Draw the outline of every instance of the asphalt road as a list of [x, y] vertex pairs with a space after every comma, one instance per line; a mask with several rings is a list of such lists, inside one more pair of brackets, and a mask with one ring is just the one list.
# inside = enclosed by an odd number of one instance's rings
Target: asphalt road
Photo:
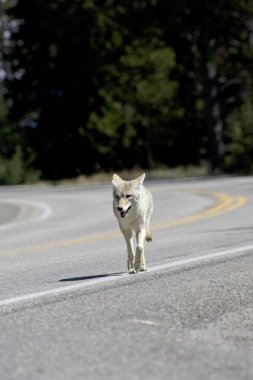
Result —
[[126, 248], [112, 211], [111, 185], [64, 187], [0, 187], [0, 380], [67, 379], [113, 379], [228, 380], [253, 379], [253, 286], [252, 282], [253, 264], [253, 177], [196, 180], [146, 182], [154, 197], [154, 213], [152, 218], [153, 242], [146, 245], [146, 259], [149, 272], [130, 276], [126, 271]]

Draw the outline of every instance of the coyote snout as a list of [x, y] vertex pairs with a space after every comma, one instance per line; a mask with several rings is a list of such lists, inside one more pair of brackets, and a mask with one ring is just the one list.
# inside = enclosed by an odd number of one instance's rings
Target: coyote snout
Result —
[[[134, 180], [130, 181], [124, 181], [116, 174], [114, 174], [112, 182], [113, 186], [113, 207], [114, 213], [117, 218], [120, 228], [126, 240], [128, 256], [128, 267], [129, 273], [134, 273], [147, 270], [144, 252], [144, 240], [151, 241], [152, 239], [149, 226], [151, 216], [153, 209], [153, 202], [151, 193], [143, 185], [145, 174]], [[132, 238], [133, 230], [136, 234], [137, 243], [136, 252], [134, 252], [133, 243], [133, 236]]]
[[115, 198], [115, 202], [117, 202], [117, 209], [119, 212], [121, 217], [124, 218], [127, 216], [131, 208], [131, 206], [130, 195], [125, 195], [127, 196], [121, 195], [123, 196], [117, 195]]

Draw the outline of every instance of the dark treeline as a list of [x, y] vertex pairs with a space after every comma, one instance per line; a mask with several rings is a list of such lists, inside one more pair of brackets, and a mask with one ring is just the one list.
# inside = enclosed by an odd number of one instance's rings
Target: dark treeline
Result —
[[199, 165], [208, 161], [212, 172], [220, 171], [248, 173], [253, 171], [253, 2], [245, 0], [218, 0], [214, 2], [199, 0], [71, 0], [32, 0], [8, 0], [1, 2], [0, 109], [0, 182], [10, 180], [13, 167], [19, 168], [20, 173], [13, 182], [23, 182], [28, 174], [50, 179], [67, 178], [102, 170], [109, 171], [137, 167], [151, 169], [158, 166]]

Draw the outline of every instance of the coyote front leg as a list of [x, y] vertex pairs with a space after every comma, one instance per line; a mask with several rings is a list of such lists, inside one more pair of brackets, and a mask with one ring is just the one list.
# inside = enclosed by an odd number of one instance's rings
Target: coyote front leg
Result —
[[142, 229], [136, 233], [137, 244], [135, 260], [135, 265], [134, 267], [136, 272], [145, 271], [147, 271], [147, 269], [145, 261], [144, 246], [144, 242], [146, 234], [146, 231], [144, 227], [143, 229]]
[[136, 273], [134, 266], [135, 258], [133, 245], [133, 241], [132, 230], [126, 230], [122, 229], [122, 232], [126, 241], [127, 246], [128, 258], [127, 264], [128, 268], [129, 274], [133, 274]]

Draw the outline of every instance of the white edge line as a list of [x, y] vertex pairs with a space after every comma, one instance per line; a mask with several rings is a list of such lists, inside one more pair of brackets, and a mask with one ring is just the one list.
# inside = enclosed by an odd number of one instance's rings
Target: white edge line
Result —
[[[20, 302], [33, 300], [48, 296], [56, 296], [62, 293], [66, 293], [84, 288], [101, 283], [111, 282], [115, 282], [123, 278], [129, 277], [128, 273], [124, 273], [116, 277], [112, 275], [105, 278], [100, 278], [87, 281], [80, 283], [57, 288], [44, 291], [27, 294], [10, 298], [0, 301], [0, 307], [18, 303]], [[178, 267], [202, 261], [207, 261], [225, 256], [247, 253], [249, 251], [253, 250], [253, 245], [248, 245], [248, 246], [233, 248], [195, 257], [179, 260], [164, 264], [153, 266], [149, 268], [149, 272], [152, 272], [171, 268]]]
[[42, 214], [36, 217], [30, 219], [18, 221], [16, 222], [12, 222], [0, 225], [0, 230], [5, 230], [7, 229], [32, 223], [37, 223], [43, 221], [47, 219], [52, 215], [52, 211], [51, 207], [46, 204], [40, 202], [30, 201], [19, 199], [5, 199], [0, 201], [0, 203], [8, 204], [21, 205], [25, 205], [37, 208], [42, 209]]
[[67, 293], [71, 291], [80, 289], [99, 283], [103, 282], [102, 283], [110, 281], [115, 280], [118, 278], [127, 277], [129, 273], [124, 273], [118, 277], [113, 277], [113, 275], [110, 277], [102, 278], [88, 281], [77, 284], [70, 285], [53, 289], [48, 290], [34, 293], [27, 294], [20, 296], [15, 297], [0, 301], [0, 307], [24, 301], [27, 301], [47, 296], [52, 295], [57, 295], [61, 293]]

